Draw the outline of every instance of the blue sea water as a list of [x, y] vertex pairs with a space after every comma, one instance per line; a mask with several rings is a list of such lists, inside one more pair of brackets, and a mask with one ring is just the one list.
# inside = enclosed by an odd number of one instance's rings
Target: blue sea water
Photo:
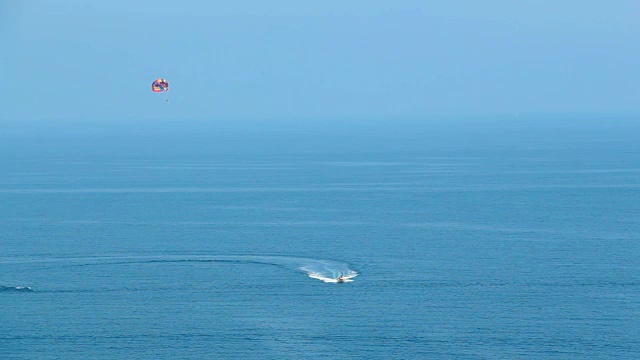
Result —
[[[96, 124], [86, 123], [10, 125], [0, 138], [0, 359], [586, 359], [637, 359], [640, 349], [640, 128], [632, 120], [572, 119], [482, 121], [471, 120], [298, 123], [294, 122]], [[324, 282], [346, 272], [358, 276], [343, 284]]]

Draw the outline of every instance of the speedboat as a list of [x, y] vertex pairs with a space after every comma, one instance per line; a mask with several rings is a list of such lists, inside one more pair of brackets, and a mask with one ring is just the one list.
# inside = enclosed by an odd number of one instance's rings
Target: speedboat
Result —
[[339, 276], [336, 280], [337, 283], [344, 283], [346, 279], [345, 278], [344, 276]]

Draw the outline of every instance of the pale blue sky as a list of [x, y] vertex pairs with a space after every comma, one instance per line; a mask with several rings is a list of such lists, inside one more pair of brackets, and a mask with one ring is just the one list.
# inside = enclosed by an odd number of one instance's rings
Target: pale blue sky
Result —
[[[452, 116], [534, 113], [640, 113], [640, 2], [636, 0], [493, 1], [362, 0], [324, 1], [276, 0], [200, 1], [0, 0], [1, 64], [0, 118], [11, 121], [62, 119], [111, 121], [141, 119], [215, 120], [220, 119], [395, 119]], [[170, 104], [150, 91], [150, 83], [157, 77], [167, 78], [171, 83]]]

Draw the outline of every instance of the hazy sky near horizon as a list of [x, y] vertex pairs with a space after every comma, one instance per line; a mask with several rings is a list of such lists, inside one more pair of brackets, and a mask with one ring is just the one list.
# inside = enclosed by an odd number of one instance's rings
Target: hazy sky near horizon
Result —
[[[0, 89], [0, 119], [15, 121], [59, 119], [111, 121], [141, 119], [232, 119], [417, 118], [443, 115], [454, 116], [530, 113], [640, 113], [640, 73], [640, 2], [635, 0], [591, 1], [497, 1], [355, 0], [312, 2], [295, 0], [179, 1], [0, 0], [0, 69], [4, 84]], [[163, 96], [150, 92], [150, 83], [159, 76], [170, 80], [169, 104], [165, 104]]]

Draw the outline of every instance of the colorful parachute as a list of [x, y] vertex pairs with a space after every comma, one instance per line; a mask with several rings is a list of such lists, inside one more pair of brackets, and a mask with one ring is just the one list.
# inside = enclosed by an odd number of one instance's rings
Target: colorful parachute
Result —
[[167, 80], [166, 79], [158, 78], [151, 85], [151, 87], [152, 91], [157, 93], [162, 92], [167, 92], [169, 89], [169, 84]]

